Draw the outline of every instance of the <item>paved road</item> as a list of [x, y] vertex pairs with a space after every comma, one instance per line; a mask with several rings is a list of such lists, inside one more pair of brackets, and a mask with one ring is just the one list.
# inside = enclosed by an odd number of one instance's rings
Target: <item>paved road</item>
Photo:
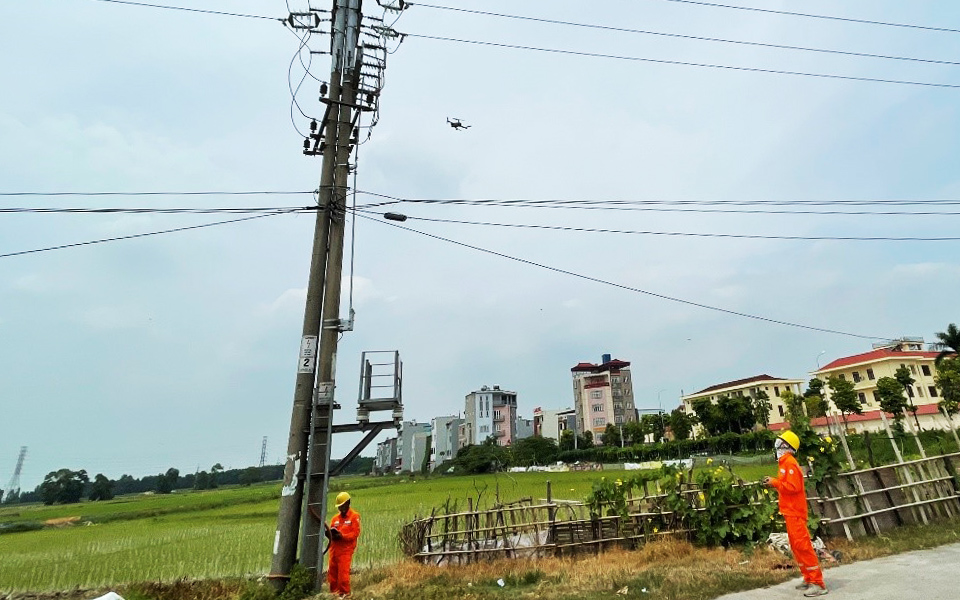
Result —
[[[825, 571], [825, 581], [831, 592], [823, 598], [833, 600], [907, 600], [911, 599], [934, 600], [955, 600], [960, 598], [960, 543], [929, 550], [918, 551], [840, 566]], [[799, 577], [787, 583], [767, 588], [723, 596], [718, 600], [774, 600], [803, 598], [803, 593], [793, 588], [800, 581]]]

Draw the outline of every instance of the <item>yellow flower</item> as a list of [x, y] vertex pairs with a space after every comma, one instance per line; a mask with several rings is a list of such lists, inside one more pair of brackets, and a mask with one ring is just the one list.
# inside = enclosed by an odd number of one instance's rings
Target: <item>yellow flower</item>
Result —
[[825, 452], [825, 449], [822, 445], [819, 449], [821, 453]]
[[708, 458], [706, 461], [706, 464], [709, 465], [713, 463], [714, 462], [712, 458]]
[[706, 500], [705, 499], [704, 493], [702, 492], [701, 491], [698, 495], [699, 499], [702, 501]]
[[769, 491], [768, 489], [764, 489], [763, 492], [765, 495], [769, 495]]
[[654, 527], [653, 529], [653, 533], [658, 533], [659, 530], [658, 527]]
[[615, 482], [615, 485], [618, 486], [622, 486], [623, 483], [621, 479], [617, 479]]
[[832, 443], [832, 441], [831, 437], [828, 436], [824, 438], [827, 443]]
[[811, 463], [815, 462], [815, 458], [812, 456], [809, 457], [809, 462]]

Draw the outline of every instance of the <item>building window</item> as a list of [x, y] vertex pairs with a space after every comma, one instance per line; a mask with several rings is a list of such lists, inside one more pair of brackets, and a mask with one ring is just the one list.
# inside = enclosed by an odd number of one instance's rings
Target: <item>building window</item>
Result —
[[917, 373], [916, 365], [915, 364], [911, 364], [909, 365], [911, 373], [914, 375], [918, 374]]
[[923, 374], [923, 375], [928, 377], [931, 376], [931, 371], [928, 365], [921, 365], [921, 370]]
[[879, 403], [879, 397], [877, 393], [877, 392], [874, 391], [872, 395], [873, 395], [873, 400], [875, 403]]
[[867, 377], [870, 380], [874, 380], [875, 376], [874, 372], [872, 368], [868, 368], [866, 371]]
[[774, 386], [774, 390], [775, 396], [779, 397], [780, 395], [780, 391], [778, 386]]
[[622, 411], [623, 409], [623, 404], [621, 403], [614, 403], [614, 410], [617, 411]]
[[502, 425], [499, 423], [495, 425], [495, 431], [499, 432], [502, 431]]
[[781, 418], [785, 416], [784, 407], [783, 405], [779, 405], [777, 406], [779, 413], [779, 415]]
[[865, 393], [861, 392], [859, 393], [858, 394], [858, 398], [861, 403], [865, 403], [866, 401], [866, 397]]
[[501, 411], [499, 410], [494, 410], [494, 419], [501, 419]]
[[613, 383], [619, 383], [620, 379], [618, 376], [612, 376], [611, 379]]
[[593, 404], [592, 407], [593, 412], [597, 412], [601, 413], [604, 412], [604, 405], [602, 404]]
[[598, 399], [602, 398], [602, 391], [597, 390], [599, 391], [591, 391], [590, 394], [590, 398], [593, 399]]
[[923, 398], [924, 396], [924, 392], [922, 386], [917, 386], [916, 390], [919, 397]]
[[928, 389], [929, 394], [931, 398], [934, 398], [938, 396], [936, 387], [934, 386], [929, 386]]
[[618, 415], [616, 416], [615, 417], [615, 423], [620, 424], [623, 422], [623, 417], [619, 415]]
[[604, 417], [593, 418], [593, 423], [595, 427], [602, 426], [606, 424], [606, 421]]
[[633, 403], [628, 401], [626, 404], [626, 408], [629, 409], [633, 409]]
[[841, 373], [838, 376], [840, 380], [846, 380], [845, 374]]
[[855, 371], [852, 374], [853, 381], [858, 384], [861, 380], [861, 378], [859, 372]]
[[910, 398], [913, 398], [915, 394], [914, 395], [914, 391], [913, 386], [908, 386], [906, 389]]

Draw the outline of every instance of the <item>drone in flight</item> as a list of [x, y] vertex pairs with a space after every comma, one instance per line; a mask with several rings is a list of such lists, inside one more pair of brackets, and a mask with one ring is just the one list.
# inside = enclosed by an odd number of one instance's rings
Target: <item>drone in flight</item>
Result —
[[462, 124], [461, 119], [455, 118], [451, 118], [447, 117], [447, 122], [453, 129], [459, 131], [468, 129], [472, 126]]

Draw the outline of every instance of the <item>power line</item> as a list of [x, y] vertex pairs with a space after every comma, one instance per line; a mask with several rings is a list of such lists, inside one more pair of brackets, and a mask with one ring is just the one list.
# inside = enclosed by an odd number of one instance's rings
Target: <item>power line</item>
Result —
[[798, 210], [780, 211], [762, 210], [726, 210], [661, 208], [676, 206], [778, 206], [793, 207], [826, 206], [852, 207], [859, 206], [953, 206], [960, 205], [960, 200], [873, 200], [865, 201], [823, 200], [617, 200], [613, 199], [599, 200], [569, 199], [443, 199], [407, 198], [359, 190], [358, 194], [381, 198], [387, 201], [363, 204], [358, 208], [373, 208], [401, 203], [470, 206], [596, 210], [634, 210], [641, 211], [729, 213], [787, 214], [872, 215], [955, 215], [960, 213], [941, 211], [824, 211]]
[[0, 258], [5, 258], [30, 254], [64, 249], [97, 244], [145, 237], [180, 232], [258, 219], [285, 214], [289, 214], [293, 211], [279, 211], [273, 213], [263, 214], [235, 219], [177, 228], [109, 238], [100, 239], [35, 249], [0, 254]]
[[90, 197], [103, 196], [208, 196], [285, 195], [315, 194], [317, 190], [306, 190], [280, 191], [275, 190], [271, 191], [139, 191], [127, 192], [105, 191], [67, 191], [47, 192], [31, 191], [9, 192], [0, 192], [0, 197], [33, 196], [55, 197], [62, 196], [86, 196]]
[[226, 12], [202, 9], [190, 8], [174, 6], [134, 2], [126, 0], [94, 0], [97, 1], [125, 5], [163, 9], [184, 11], [208, 14], [221, 15], [248, 18], [264, 19], [284, 22], [284, 18], [271, 17], [262, 15]]
[[283, 212], [309, 212], [319, 210], [315, 205], [305, 207], [229, 207], [207, 208], [141, 208], [119, 207], [83, 208], [69, 207], [0, 207], [0, 213], [13, 214], [26, 213], [49, 214], [112, 214], [116, 213], [135, 214], [243, 214]]
[[638, 29], [533, 17], [446, 6], [418, 3], [412, 3], [413, 6], [471, 14], [565, 26], [593, 29], [616, 32], [666, 37], [711, 42], [800, 51], [870, 58], [950, 65], [960, 65], [960, 62], [953, 61], [868, 53], [800, 46], [787, 45], [681, 34]]
[[796, 71], [743, 67], [728, 65], [671, 60], [609, 54], [519, 45], [418, 34], [404, 33], [403, 36], [422, 39], [530, 51], [626, 61], [688, 66], [749, 72], [799, 76], [867, 82], [955, 89], [960, 88], [960, 84], [953, 84], [852, 76]]
[[[595, 228], [585, 228], [565, 226], [539, 225], [485, 222], [419, 217], [406, 215], [408, 219], [428, 222], [511, 228], [549, 230], [592, 233], [608, 233], [613, 234], [688, 237], [723, 238], [804, 241], [916, 241], [931, 242], [960, 241], [960, 237], [869, 237], [847, 236], [801, 236], [707, 233], [685, 232], [644, 231]], [[382, 216], [382, 213], [358, 210], [357, 212]]]
[[905, 28], [954, 33], [960, 33], [960, 29], [944, 28], [901, 23], [852, 18], [785, 11], [742, 6], [736, 6], [706, 2], [697, 0], [664, 0], [670, 2], [719, 8], [724, 8], [783, 15], [858, 23], [865, 24]]
[[821, 332], [863, 339], [879, 340], [892, 339], [888, 336], [870, 336], [835, 330], [775, 319], [718, 307], [637, 288], [563, 269], [499, 252], [432, 234], [360, 214], [359, 217], [438, 240], [524, 264], [617, 288], [661, 299], [736, 316], [757, 320], [764, 322]]

